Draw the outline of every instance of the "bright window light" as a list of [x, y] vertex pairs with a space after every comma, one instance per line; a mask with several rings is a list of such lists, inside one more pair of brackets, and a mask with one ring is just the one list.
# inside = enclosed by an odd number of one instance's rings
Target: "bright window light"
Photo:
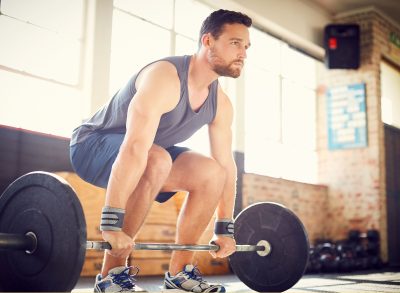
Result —
[[248, 52], [247, 63], [258, 67], [270, 72], [279, 73], [281, 69], [281, 57], [282, 51], [281, 49], [282, 43], [278, 40], [257, 29], [251, 27], [249, 31], [251, 39], [251, 47]]
[[[245, 68], [245, 113], [246, 135], [254, 136], [258, 136], [260, 140], [279, 141], [280, 137], [280, 130], [279, 126], [280, 120], [280, 88], [279, 77], [255, 66], [248, 64], [249, 66]], [[262, 124], [257, 124], [258, 120]]]
[[118, 10], [114, 10], [113, 19], [111, 53], [110, 88], [110, 97], [129, 80], [129, 78], [144, 66], [151, 62], [165, 57], [170, 55], [170, 32], [166, 29], [161, 28], [148, 22], [125, 13]]
[[399, 70], [386, 62], [381, 62], [381, 103], [382, 121], [387, 124], [400, 128], [400, 70]]
[[81, 44], [78, 39], [70, 39], [49, 30], [42, 29], [37, 27], [6, 16], [0, 16], [0, 38], [8, 41], [0, 46], [0, 64], [17, 70], [26, 72], [35, 75], [73, 85], [78, 84], [80, 57], [80, 48]]
[[252, 46], [248, 54], [249, 61], [245, 70], [245, 172], [252, 173], [311, 183], [317, 182], [316, 125], [316, 61], [309, 57], [289, 47], [284, 43], [254, 28], [252, 35]]
[[0, 112], [0, 124], [12, 126], [61, 136], [70, 137], [73, 130], [76, 126], [80, 124], [82, 115], [81, 98], [81, 92], [74, 88], [63, 86], [58, 84], [0, 70], [1, 92], [2, 92]]
[[314, 150], [316, 146], [316, 114], [315, 91], [309, 89], [286, 79], [284, 79], [282, 89], [282, 133], [283, 135], [282, 140], [284, 144], [291, 145], [296, 148], [308, 149], [309, 150]]
[[196, 52], [198, 48], [198, 46], [197, 41], [194, 41], [194, 40], [184, 36], [178, 34], [177, 36], [176, 34], [175, 52], [175, 55], [190, 55]]
[[1, 0], [1, 10], [2, 14], [10, 16], [19, 20], [28, 25], [32, 24], [41, 28], [58, 33], [64, 36], [79, 39], [83, 36], [83, 15], [84, 1], [80, 0], [33, 0]]
[[84, 2], [79, 0], [66, 1], [62, 0], [1, 0], [0, 31], [0, 37], [3, 41], [0, 47], [0, 81], [1, 87], [0, 106], [0, 124], [68, 137], [72, 134], [72, 130], [82, 121], [82, 92], [80, 88], [81, 55], [84, 29], [83, 24]]
[[126, 11], [139, 17], [166, 28], [171, 29], [173, 20], [173, 0], [146, 0], [145, 2], [142, 0], [114, 0], [114, 6], [118, 8]]
[[291, 48], [287, 45], [285, 43], [282, 47], [282, 75], [285, 77], [312, 89], [315, 89], [316, 85], [316, 64], [315, 60], [298, 51]]
[[205, 5], [197, 1], [191, 0], [175, 0], [175, 31], [181, 34], [194, 39], [197, 41], [199, 34], [201, 25], [203, 21], [212, 11], [212, 9]]

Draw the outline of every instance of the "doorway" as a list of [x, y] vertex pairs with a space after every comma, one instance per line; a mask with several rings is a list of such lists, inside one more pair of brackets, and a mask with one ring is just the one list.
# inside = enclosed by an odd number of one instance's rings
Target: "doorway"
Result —
[[390, 266], [400, 267], [400, 176], [400, 69], [395, 65], [386, 61], [381, 61], [381, 89], [382, 121], [384, 122], [385, 144], [386, 168], [386, 183], [387, 205], [388, 246], [388, 261]]

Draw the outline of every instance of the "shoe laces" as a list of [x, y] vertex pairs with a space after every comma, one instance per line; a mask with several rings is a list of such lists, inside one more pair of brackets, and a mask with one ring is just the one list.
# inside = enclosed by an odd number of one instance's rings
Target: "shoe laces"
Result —
[[126, 289], [133, 289], [135, 286], [136, 279], [133, 277], [136, 276], [139, 272], [139, 268], [135, 267], [136, 272], [133, 274], [129, 274], [130, 270], [133, 267], [126, 267], [121, 273], [113, 274], [112, 272], [111, 277], [114, 283], [118, 284], [121, 288]]
[[190, 280], [191, 279], [196, 280], [196, 281], [203, 282], [202, 274], [201, 273], [197, 266], [194, 266], [192, 270], [188, 272], [189, 271], [184, 271], [184, 274], [188, 276]]

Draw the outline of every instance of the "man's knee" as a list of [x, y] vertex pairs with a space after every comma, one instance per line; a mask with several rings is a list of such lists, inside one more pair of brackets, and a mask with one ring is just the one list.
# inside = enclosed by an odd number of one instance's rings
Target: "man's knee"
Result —
[[200, 167], [199, 165], [200, 170], [200, 174], [197, 180], [200, 186], [208, 188], [217, 189], [222, 189], [225, 184], [227, 175], [225, 170], [218, 162], [211, 158], [208, 158], [203, 161]]
[[172, 160], [169, 154], [166, 150], [162, 148], [157, 146], [153, 146], [149, 152], [146, 170], [144, 175], [147, 179], [152, 180], [165, 180], [168, 176], [171, 170], [172, 166]]

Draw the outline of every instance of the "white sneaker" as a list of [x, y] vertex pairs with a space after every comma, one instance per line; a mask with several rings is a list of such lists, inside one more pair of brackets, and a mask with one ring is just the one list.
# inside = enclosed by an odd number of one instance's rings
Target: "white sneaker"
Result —
[[183, 270], [174, 276], [171, 276], [169, 272], [165, 272], [164, 286], [167, 291], [172, 290], [194, 292], [226, 292], [225, 287], [222, 285], [210, 284], [204, 280], [203, 280], [200, 272], [196, 266], [190, 265], [186, 265]]
[[135, 274], [131, 275], [130, 272], [131, 267], [125, 267], [121, 266], [123, 267], [118, 267], [111, 269], [106, 277], [102, 278], [101, 274], [97, 274], [94, 288], [94, 292], [135, 292], [135, 282], [136, 280], [132, 277], [136, 276], [139, 270], [137, 267]]

